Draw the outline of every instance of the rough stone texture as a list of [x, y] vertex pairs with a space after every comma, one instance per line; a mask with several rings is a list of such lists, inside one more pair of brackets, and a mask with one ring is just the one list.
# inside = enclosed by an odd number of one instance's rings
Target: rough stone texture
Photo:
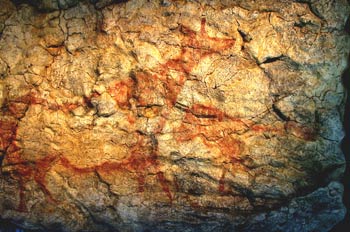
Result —
[[0, 185], [0, 216], [27, 228], [48, 231], [318, 231], [327, 231], [344, 217], [345, 211], [342, 201], [342, 185], [338, 182], [344, 170], [345, 162], [339, 145], [344, 135], [342, 121], [345, 98], [341, 78], [349, 54], [350, 40], [343, 30], [350, 8], [346, 0], [293, 1], [289, 0], [183, 1], [89, 1], [67, 0], [15, 1], [0, 0], [0, 158], [1, 162]]

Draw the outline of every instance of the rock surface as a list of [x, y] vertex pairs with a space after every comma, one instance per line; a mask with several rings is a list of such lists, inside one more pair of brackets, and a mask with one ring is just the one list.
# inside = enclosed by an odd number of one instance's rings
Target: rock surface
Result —
[[344, 135], [342, 124], [345, 98], [341, 78], [349, 54], [350, 40], [344, 29], [350, 8], [346, 0], [295, 1], [289, 0], [181, 1], [116, 1], [108, 0], [96, 1], [60, 0], [21, 1], [0, 0], [0, 211], [0, 218], [10, 220], [26, 228], [47, 231], [328, 231], [345, 216], [345, 208], [342, 202], [342, 185], [338, 182], [344, 172], [345, 160], [339, 145]]

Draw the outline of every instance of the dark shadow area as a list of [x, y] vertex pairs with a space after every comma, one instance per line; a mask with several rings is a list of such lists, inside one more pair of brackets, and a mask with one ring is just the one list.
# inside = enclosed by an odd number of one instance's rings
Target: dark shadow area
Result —
[[7, 221], [0, 219], [0, 232], [29, 232], [29, 231], [21, 229], [15, 225]]
[[[344, 121], [344, 127], [346, 135], [342, 142], [342, 149], [345, 156], [346, 162], [346, 170], [343, 177], [342, 182], [344, 186], [344, 193], [343, 200], [345, 205], [347, 209], [347, 213], [343, 221], [342, 221], [335, 227], [330, 232], [342, 232], [349, 231], [350, 227], [350, 170], [350, 66], [350, 56], [348, 59], [348, 67], [344, 73], [342, 78], [344, 87], [345, 87], [347, 92], [347, 96], [345, 108]], [[345, 30], [350, 35], [350, 16], [347, 22]]]

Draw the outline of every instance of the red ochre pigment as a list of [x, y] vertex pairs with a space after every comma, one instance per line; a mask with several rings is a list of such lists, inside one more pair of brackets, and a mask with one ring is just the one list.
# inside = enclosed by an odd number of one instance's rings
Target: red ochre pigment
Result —
[[[138, 184], [137, 192], [145, 192], [145, 178], [150, 172], [155, 173], [157, 181], [171, 203], [175, 197], [170, 190], [175, 188], [177, 192], [181, 191], [175, 177], [174, 184], [167, 180], [161, 169], [161, 164], [158, 159], [158, 144], [154, 143], [155, 136], [163, 130], [166, 122], [166, 117], [174, 107], [179, 93], [192, 70], [197, 66], [202, 59], [213, 54], [222, 52], [234, 46], [236, 40], [210, 37], [206, 30], [206, 20], [202, 18], [200, 31], [196, 32], [182, 25], [180, 29], [184, 35], [181, 52], [178, 57], [158, 66], [156, 75], [145, 71], [135, 73], [132, 77], [117, 82], [107, 90], [115, 100], [120, 109], [131, 110], [130, 98], [134, 98], [139, 106], [153, 106], [159, 96], [166, 100], [166, 105], [157, 113], [162, 117], [152, 135], [154, 137], [148, 139], [146, 135], [137, 134], [138, 143], [131, 148], [128, 157], [119, 162], [107, 162], [89, 167], [79, 167], [71, 163], [63, 154], [57, 155], [48, 155], [30, 164], [21, 158], [21, 150], [16, 144], [16, 137], [18, 124], [16, 119], [22, 118], [31, 105], [40, 104], [48, 110], [60, 110], [64, 113], [68, 113], [80, 106], [92, 108], [91, 98], [100, 96], [96, 92], [88, 97], [84, 97], [82, 103], [50, 104], [44, 99], [37, 98], [32, 92], [9, 102], [7, 111], [3, 113], [13, 119], [0, 120], [0, 149], [6, 152], [6, 164], [14, 166], [11, 174], [19, 183], [19, 205], [17, 210], [21, 212], [27, 211], [25, 196], [25, 185], [27, 181], [34, 180], [46, 196], [49, 202], [57, 202], [47, 186], [46, 175], [54, 165], [60, 165], [72, 173], [81, 175], [98, 172], [125, 172], [135, 174]], [[175, 138], [179, 143], [191, 140], [197, 137], [201, 138], [205, 146], [218, 148], [223, 160], [230, 165], [236, 165], [240, 163], [240, 155], [244, 148], [243, 142], [229, 135], [236, 131], [248, 130], [258, 133], [272, 133], [278, 135], [284, 135], [287, 131], [291, 131], [300, 138], [309, 141], [315, 140], [316, 134], [314, 129], [301, 126], [296, 123], [285, 123], [284, 128], [280, 128], [267, 125], [259, 125], [247, 120], [232, 117], [218, 109], [209, 105], [195, 104], [185, 110], [183, 122], [179, 128], [174, 129]], [[218, 191], [222, 194], [229, 194], [232, 192], [225, 188], [225, 178], [228, 170], [224, 166], [218, 185]], [[129, 113], [127, 118], [130, 124], [136, 123], [135, 114]], [[194, 203], [188, 196], [184, 196], [193, 208], [199, 207], [199, 203]], [[170, 76], [170, 71], [178, 73], [175, 78]]]

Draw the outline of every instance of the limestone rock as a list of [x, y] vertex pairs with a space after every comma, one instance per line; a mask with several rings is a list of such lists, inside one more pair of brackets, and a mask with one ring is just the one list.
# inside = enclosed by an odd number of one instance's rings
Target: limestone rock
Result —
[[342, 125], [345, 94], [341, 79], [349, 55], [350, 38], [344, 30], [350, 7], [346, 0], [299, 1], [295, 0], [173, 1], [56, 0], [22, 1], [0, 0], [0, 132], [0, 217], [26, 228], [50, 231], [327, 231], [344, 217], [345, 209], [342, 200], [343, 188], [339, 181], [344, 172], [345, 160], [339, 145], [344, 135]]

